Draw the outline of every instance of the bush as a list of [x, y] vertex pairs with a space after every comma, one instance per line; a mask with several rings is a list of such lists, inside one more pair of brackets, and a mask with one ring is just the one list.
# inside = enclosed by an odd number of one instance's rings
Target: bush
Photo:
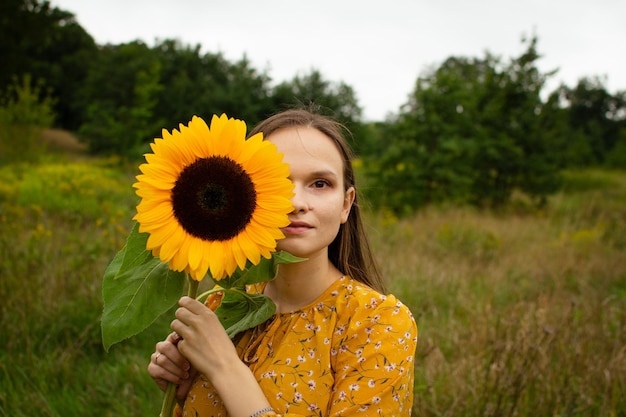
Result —
[[55, 117], [53, 111], [54, 101], [47, 95], [43, 95], [43, 88], [41, 84], [32, 86], [30, 76], [26, 75], [22, 78], [21, 82], [15, 81], [14, 85], [9, 88], [9, 92], [0, 100], [0, 164], [18, 161], [35, 161], [46, 152], [45, 144], [41, 139], [41, 134], [44, 129], [51, 126]]

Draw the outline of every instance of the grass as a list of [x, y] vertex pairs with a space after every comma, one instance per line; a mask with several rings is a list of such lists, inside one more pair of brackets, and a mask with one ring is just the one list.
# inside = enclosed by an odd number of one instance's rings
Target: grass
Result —
[[[505, 214], [458, 207], [429, 208], [408, 219], [399, 220], [382, 213], [368, 213], [373, 243], [393, 291], [414, 311], [420, 330], [416, 367], [414, 416], [626, 416], [626, 172], [587, 171], [566, 173], [566, 191], [553, 197], [545, 211], [533, 211], [521, 203]], [[28, 163], [0, 166], [0, 374], [0, 416], [157, 416], [162, 396], [144, 370], [155, 343], [167, 334], [171, 315], [166, 314], [140, 336], [114, 346], [106, 354], [100, 340], [101, 280], [105, 267], [125, 241], [137, 201], [130, 187], [136, 167], [127, 170], [114, 160], [91, 160], [81, 156], [55, 155], [37, 164]]]
[[87, 148], [85, 144], [78, 141], [74, 135], [65, 130], [53, 128], [43, 130], [42, 135], [42, 141], [47, 144], [49, 149], [77, 155], [83, 153]]
[[415, 416], [626, 416], [626, 197], [626, 177], [624, 173], [588, 172], [566, 173], [567, 187], [565, 192], [554, 197], [549, 208], [541, 212], [495, 214], [467, 208], [431, 208], [408, 220], [389, 223], [382, 215], [378, 217], [376, 248], [383, 262], [384, 272], [393, 282], [393, 290], [413, 309], [420, 328], [420, 340], [416, 357], [416, 393]]

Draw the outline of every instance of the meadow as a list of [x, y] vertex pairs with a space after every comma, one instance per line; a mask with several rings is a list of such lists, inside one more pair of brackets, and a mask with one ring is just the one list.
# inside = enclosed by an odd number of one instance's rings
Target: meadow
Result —
[[[626, 172], [589, 171], [565, 173], [565, 190], [552, 197], [545, 209], [534, 209], [520, 195], [510, 207], [498, 212], [465, 207], [428, 207], [409, 218], [398, 219], [389, 213], [367, 212], [370, 236], [392, 291], [412, 309], [421, 331], [415, 359], [415, 416], [626, 416]], [[166, 336], [172, 315], [168, 312], [143, 333], [104, 351], [100, 336], [101, 286], [103, 271], [125, 241], [137, 201], [131, 187], [137, 167], [114, 159], [91, 159], [77, 153], [58, 153], [53, 150], [40, 162], [0, 165], [0, 416], [157, 416], [162, 396], [144, 369], [156, 342]]]

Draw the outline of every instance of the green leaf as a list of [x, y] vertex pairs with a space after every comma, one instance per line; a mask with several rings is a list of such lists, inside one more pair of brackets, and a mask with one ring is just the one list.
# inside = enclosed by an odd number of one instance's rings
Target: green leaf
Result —
[[[103, 345], [107, 351], [112, 345], [139, 333], [149, 326], [162, 314], [170, 309], [182, 295], [185, 283], [185, 273], [172, 271], [146, 249], [148, 234], [139, 233], [139, 225], [135, 224], [124, 247], [114, 258], [105, 271], [102, 288], [103, 292], [104, 308], [101, 320]], [[231, 338], [239, 332], [255, 326], [265, 321], [274, 314], [276, 307], [270, 299], [260, 294], [245, 294], [246, 285], [267, 281], [275, 277], [278, 264], [297, 262], [304, 260], [283, 252], [277, 252], [269, 259], [262, 258], [260, 263], [255, 266], [250, 264], [243, 270], [236, 270], [231, 277], [214, 282], [225, 290], [225, 296], [217, 313], [224, 327]]]
[[139, 224], [136, 222], [129, 235], [125, 247], [121, 250], [122, 257], [119, 270], [118, 271], [109, 271], [109, 267], [105, 273], [105, 274], [113, 272], [117, 275], [117, 273], [132, 269], [134, 267], [140, 265], [149, 261], [154, 256], [146, 248], [148, 238], [148, 234], [144, 233], [139, 233]]
[[281, 251], [273, 254], [272, 258], [273, 258], [275, 263], [278, 264], [285, 264], [301, 262], [306, 260], [308, 259], [304, 258], [297, 257], [285, 251]]
[[235, 290], [226, 290], [220, 306], [215, 312], [231, 340], [237, 334], [264, 322], [274, 314], [276, 310], [275, 304], [267, 297], [261, 294], [247, 294], [243, 292]]
[[142, 331], [155, 321], [159, 316], [171, 308], [182, 295], [185, 283], [185, 273], [172, 271], [149, 251], [145, 250], [146, 234], [139, 234], [137, 224], [131, 232], [124, 247], [114, 258], [105, 271], [102, 288], [104, 307], [101, 321], [103, 345], [106, 351], [114, 344], [137, 334]]

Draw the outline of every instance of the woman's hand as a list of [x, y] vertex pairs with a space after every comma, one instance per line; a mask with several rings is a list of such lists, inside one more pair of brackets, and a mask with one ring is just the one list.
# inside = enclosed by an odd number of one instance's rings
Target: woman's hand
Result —
[[240, 361], [235, 348], [215, 313], [200, 302], [190, 297], [182, 297], [179, 301], [180, 308], [175, 312], [176, 320], [172, 321], [171, 328], [182, 338], [177, 346], [177, 351], [188, 360], [197, 371], [202, 373], [210, 380], [228, 370], [228, 367]]
[[180, 340], [180, 336], [175, 333], [171, 333], [166, 340], [156, 344], [155, 353], [151, 354], [150, 362], [147, 369], [149, 374], [157, 384], [161, 390], [165, 391], [168, 383], [172, 383], [178, 385], [177, 394], [177, 400], [182, 403], [184, 401], [194, 379], [195, 371], [190, 364], [180, 352], [177, 346]]
[[191, 297], [182, 297], [179, 301], [180, 308], [175, 313], [177, 319], [172, 322], [171, 327], [182, 339], [178, 342], [177, 349], [191, 364], [193, 368], [210, 380], [225, 405], [229, 415], [249, 416], [262, 409], [268, 407], [269, 403], [250, 369], [239, 359], [236, 349], [216, 315], [212, 310]]

